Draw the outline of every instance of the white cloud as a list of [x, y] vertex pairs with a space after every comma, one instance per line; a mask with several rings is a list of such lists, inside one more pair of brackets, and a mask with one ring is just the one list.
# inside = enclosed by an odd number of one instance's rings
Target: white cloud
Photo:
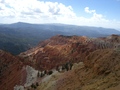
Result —
[[43, 20], [45, 16], [45, 18], [48, 17], [48, 19], [52, 18], [52, 19], [60, 16], [65, 17], [72, 17], [76, 16], [71, 6], [66, 6], [61, 3], [53, 2], [55, 3], [51, 2], [47, 2], [35, 0], [28, 0], [30, 1], [26, 0], [4, 0], [4, 3], [3, 0], [1, 0], [0, 3], [0, 17], [2, 17], [11, 16], [11, 15], [18, 19], [18, 18], [20, 19], [21, 17], [21, 19], [25, 18], [29, 18], [33, 17], [38, 19], [39, 18], [43, 18]]
[[46, 2], [38, 0], [5, 0], [0, 0], [0, 23], [11, 23], [21, 21], [21, 22], [38, 23], [63, 23], [68, 24], [81, 25], [98, 26], [107, 27], [116, 28], [120, 28], [120, 22], [118, 21], [107, 20], [104, 16], [105, 15], [99, 14], [95, 11], [97, 10], [90, 10], [89, 7], [85, 7], [84, 10], [86, 13], [92, 15], [90, 18], [86, 18], [82, 16], [77, 16], [72, 7], [73, 6], [65, 6], [64, 4], [56, 2]]
[[89, 10], [89, 7], [85, 7], [85, 9], [84, 9], [86, 13], [95, 13], [97, 11], [93, 10]]

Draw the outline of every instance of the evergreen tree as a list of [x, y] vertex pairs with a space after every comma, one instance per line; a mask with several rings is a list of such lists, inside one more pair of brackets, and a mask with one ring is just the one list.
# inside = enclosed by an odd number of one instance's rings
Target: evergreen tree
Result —
[[54, 71], [49, 71], [48, 73], [50, 76], [53, 72]]
[[40, 76], [43, 77], [43, 74], [42, 71]]
[[68, 71], [69, 70], [68, 63], [65, 64], [65, 69]]
[[39, 70], [37, 76], [38, 78], [40, 75]]
[[36, 82], [36, 86], [39, 86], [38, 82]]
[[65, 65], [62, 65], [62, 70], [65, 70]]
[[73, 64], [71, 62], [70, 65], [70, 71], [72, 68]]
[[45, 69], [44, 74], [47, 74], [47, 71]]

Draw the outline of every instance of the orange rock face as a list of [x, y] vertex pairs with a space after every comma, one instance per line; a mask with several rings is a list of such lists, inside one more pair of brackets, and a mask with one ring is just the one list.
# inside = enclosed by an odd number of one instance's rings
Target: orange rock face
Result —
[[25, 83], [26, 77], [26, 73], [24, 69], [23, 70], [23, 65], [21, 61], [19, 60], [20, 59], [14, 56], [9, 53], [5, 52], [1, 50], [0, 51], [0, 90], [13, 90], [13, 87], [18, 84], [21, 85], [19, 84], [23, 85]]
[[77, 62], [84, 61], [84, 58], [94, 51], [98, 49], [105, 49], [114, 48], [116, 44], [117, 45], [118, 45], [120, 41], [120, 36], [116, 35], [112, 35], [108, 37], [100, 38], [90, 38], [83, 36], [70, 36], [56, 35], [58, 36], [51, 37], [51, 38], [40, 43], [39, 44], [38, 46], [26, 52], [20, 54], [21, 57], [26, 58], [26, 59], [28, 62], [32, 62], [32, 66], [33, 66], [37, 69], [42, 70], [46, 70], [51, 69], [64, 64], [67, 62]]
[[[24, 85], [26, 80], [26, 70], [24, 67], [27, 65], [29, 65], [39, 70], [49, 70], [55, 68], [64, 64], [68, 62], [76, 63], [81, 61], [84, 62], [85, 66], [85, 71], [84, 69], [85, 74], [82, 75], [88, 77], [84, 77], [90, 79], [94, 77], [94, 75], [99, 75], [103, 74], [103, 73], [107, 75], [109, 73], [114, 71], [115, 70], [119, 70], [119, 63], [118, 65], [120, 58], [118, 54], [120, 53], [113, 53], [115, 49], [116, 52], [120, 51], [120, 36], [116, 35], [112, 35], [107, 37], [95, 38], [90, 38], [83, 36], [68, 36], [59, 35], [52, 37], [49, 39], [42, 42], [40, 42], [38, 46], [31, 49], [27, 51], [20, 54], [18, 58], [18, 56], [14, 56], [9, 53], [0, 50], [0, 90], [5, 90], [3, 89], [12, 90], [15, 85]], [[86, 83], [88, 81], [86, 81], [81, 84], [81, 85]], [[79, 73], [78, 77], [81, 76], [83, 76]], [[114, 69], [112, 68], [110, 67], [114, 67]], [[77, 70], [78, 72], [81, 70]], [[114, 57], [118, 56], [117, 57], [117, 58]], [[88, 68], [89, 69], [91, 70], [89, 71]], [[88, 72], [87, 72], [88, 69], [89, 72]], [[71, 75], [74, 76], [74, 75], [75, 74]], [[78, 78], [74, 79], [77, 80], [77, 79]], [[78, 85], [80, 85], [79, 82]], [[110, 62], [115, 62], [113, 63]], [[105, 58], [104, 56], [105, 54]]]

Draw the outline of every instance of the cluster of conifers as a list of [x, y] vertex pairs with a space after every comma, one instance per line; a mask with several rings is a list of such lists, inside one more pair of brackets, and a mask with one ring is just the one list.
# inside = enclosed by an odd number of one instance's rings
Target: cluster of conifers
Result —
[[[57, 66], [56, 69], [58, 72], [71, 70], [73, 65], [73, 64], [69, 62], [67, 62], [67, 63], [61, 66], [62, 67]], [[37, 77], [44, 77], [46, 75], [50, 75], [54, 72], [52, 70], [48, 71], [49, 70], [45, 70], [41, 72], [38, 71]]]

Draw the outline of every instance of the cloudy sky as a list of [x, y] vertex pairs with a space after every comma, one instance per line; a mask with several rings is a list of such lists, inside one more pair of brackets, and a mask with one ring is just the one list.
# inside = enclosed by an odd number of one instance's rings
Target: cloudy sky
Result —
[[12, 23], [19, 22], [38, 23], [60, 23], [78, 25], [92, 26], [105, 27], [119, 29], [120, 29], [120, 0], [0, 0], [0, 23]]

